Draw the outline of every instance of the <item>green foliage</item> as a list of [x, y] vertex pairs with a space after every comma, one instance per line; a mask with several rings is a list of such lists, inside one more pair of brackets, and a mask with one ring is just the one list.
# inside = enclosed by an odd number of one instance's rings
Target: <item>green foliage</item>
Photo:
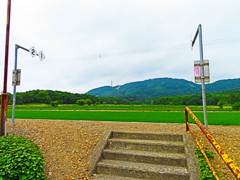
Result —
[[133, 101], [132, 104], [139, 105], [143, 104], [142, 103], [141, 101], [135, 100], [137, 101]]
[[[202, 105], [201, 86], [190, 81], [187, 81], [183, 79], [161, 78], [155, 78], [157, 79], [152, 79], [138, 82], [128, 83], [121, 86], [114, 86], [116, 87], [106, 86], [94, 89], [88, 92], [88, 94], [82, 94], [58, 91], [46, 90], [33, 90], [25, 92], [18, 92], [16, 95], [16, 105], [24, 104], [41, 103], [50, 104], [51, 101], [57, 101], [61, 104], [75, 104], [77, 100], [85, 99], [89, 99], [93, 102], [90, 104], [96, 104], [96, 102], [110, 104], [129, 104], [136, 104], [135, 101], [147, 104], [151, 104], [158, 105], [156, 104], [167, 105]], [[240, 78], [236, 79], [223, 80], [212, 83], [206, 85], [207, 92], [207, 96], [206, 100], [208, 105], [217, 105], [221, 99], [226, 104], [233, 104], [240, 101]], [[9, 100], [9, 106], [12, 102], [12, 95], [8, 92]]]
[[222, 100], [219, 100], [217, 104], [221, 110], [223, 107], [223, 105], [226, 103]]
[[89, 105], [93, 104], [92, 100], [88, 99], [79, 99], [81, 100], [77, 100], [76, 103], [76, 104], [84, 106], [82, 105]]
[[[75, 104], [77, 100], [82, 99], [89, 99], [94, 103], [99, 101], [98, 98], [98, 97], [92, 95], [86, 94], [82, 94], [66, 92], [59, 91], [45, 90], [33, 90], [29, 91], [23, 92], [18, 92], [16, 95], [16, 104], [24, 104], [37, 103], [41, 103], [50, 104], [51, 101], [57, 101], [61, 104]], [[11, 104], [12, 100], [12, 96], [9, 92], [9, 104]]]
[[232, 107], [233, 110], [240, 110], [240, 102], [237, 102], [233, 104]]
[[[138, 100], [142, 102], [150, 98], [154, 98], [167, 96], [186, 95], [201, 94], [201, 85], [193, 83], [193, 82], [182, 79], [162, 78], [155, 78], [157, 79], [152, 79], [136, 82], [129, 83], [119, 86], [120, 85], [113, 87], [109, 86], [105, 86], [93, 89], [86, 93], [100, 97], [121, 97], [127, 99], [130, 97], [137, 98], [134, 100]], [[235, 89], [240, 88], [240, 78], [238, 79], [234, 79], [222, 80], [212, 83], [206, 85], [207, 93], [213, 93], [232, 90]], [[228, 100], [236, 100], [234, 96], [233, 99]], [[218, 101], [213, 104], [216, 105]], [[133, 100], [129, 100], [132, 102]]]
[[100, 103], [101, 102], [96, 102], [95, 105], [99, 105]]
[[[197, 147], [195, 150], [195, 153], [198, 159], [198, 163], [200, 168], [200, 179], [203, 180], [215, 180], [215, 177], [213, 175], [211, 170], [210, 170], [208, 165], [201, 152]], [[207, 157], [212, 160], [213, 158], [214, 160], [214, 153], [209, 151], [206, 147], [204, 150], [204, 151]]]
[[85, 99], [84, 102], [84, 104], [91, 105], [92, 104], [92, 100], [88, 99]]
[[166, 96], [173, 95], [177, 95], [192, 94], [201, 93], [201, 86], [192, 82], [183, 79], [161, 78], [155, 78], [157, 79], [152, 79], [136, 82], [128, 83], [121, 86], [114, 86], [116, 87], [107, 86], [96, 88], [86, 93], [88, 94], [95, 95], [99, 97], [125, 97], [123, 98], [128, 99], [131, 97], [142, 102], [149, 98], [153, 97]]
[[6, 135], [8, 136], [4, 136], [0, 137], [0, 180], [28, 180], [32, 179], [37, 180], [42, 180], [46, 179], [44, 173], [44, 169], [43, 154], [39, 151], [39, 147], [30, 140], [23, 137], [18, 137], [11, 135]]
[[82, 99], [79, 100], [78, 101], [77, 99], [76, 104], [81, 105], [83, 106], [84, 104], [84, 100]]
[[50, 104], [52, 107], [57, 107], [59, 104], [59, 102], [57, 101], [51, 101]]

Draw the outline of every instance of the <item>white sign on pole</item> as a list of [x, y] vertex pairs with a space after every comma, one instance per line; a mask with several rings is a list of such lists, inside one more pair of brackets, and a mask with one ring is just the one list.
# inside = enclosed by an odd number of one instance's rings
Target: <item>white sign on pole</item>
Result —
[[37, 52], [36, 54], [36, 50], [34, 46], [30, 48], [29, 51], [32, 57], [32, 58], [36, 56]]
[[[195, 83], [201, 83], [201, 65], [200, 61], [194, 61], [194, 71], [195, 79]], [[204, 60], [204, 65], [203, 63], [204, 69], [204, 78], [205, 82], [210, 82], [210, 78], [209, 67], [209, 60]]]
[[45, 59], [45, 55], [44, 55], [43, 51], [40, 51], [38, 54], [39, 57], [41, 61], [44, 59]]
[[19, 69], [15, 70], [17, 71], [13, 70], [12, 81], [12, 86], [17, 85], [17, 86], [20, 85], [21, 73], [21, 69]]

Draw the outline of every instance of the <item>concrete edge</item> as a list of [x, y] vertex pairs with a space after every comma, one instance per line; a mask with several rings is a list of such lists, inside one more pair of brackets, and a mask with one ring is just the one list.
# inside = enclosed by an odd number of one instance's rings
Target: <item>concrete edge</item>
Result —
[[106, 131], [104, 131], [104, 132], [100, 138], [97, 144], [90, 157], [88, 162], [89, 164], [90, 169], [89, 172], [89, 179], [95, 172], [96, 174], [96, 170], [97, 164], [101, 159], [101, 157], [102, 153], [106, 146], [109, 138], [111, 137], [112, 133], [112, 131], [108, 130]]
[[190, 132], [186, 132], [184, 135], [184, 137], [185, 151], [187, 158], [187, 167], [189, 172], [190, 178], [190, 180], [200, 180], [200, 170], [198, 164], [198, 160], [195, 154], [194, 150], [196, 146], [195, 143], [194, 138], [193, 138], [191, 133]]
[[114, 129], [113, 134], [114, 132], [119, 133], [125, 133], [134, 134], [138, 133], [143, 134], [150, 134], [159, 135], [157, 134], [166, 135], [181, 135], [181, 136], [185, 133], [181, 133], [167, 132], [159, 132], [145, 131], [121, 131], [117, 130], [116, 132]]

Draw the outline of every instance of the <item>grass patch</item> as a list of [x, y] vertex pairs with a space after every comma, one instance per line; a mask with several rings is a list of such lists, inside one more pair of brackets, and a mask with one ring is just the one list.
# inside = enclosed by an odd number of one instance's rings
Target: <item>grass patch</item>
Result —
[[[240, 120], [239, 122], [240, 117], [240, 113], [230, 112], [208, 112], [207, 114], [208, 124], [213, 125], [240, 125]], [[203, 124], [203, 118], [204, 120], [203, 113], [201, 112], [196, 112], [194, 113]]]

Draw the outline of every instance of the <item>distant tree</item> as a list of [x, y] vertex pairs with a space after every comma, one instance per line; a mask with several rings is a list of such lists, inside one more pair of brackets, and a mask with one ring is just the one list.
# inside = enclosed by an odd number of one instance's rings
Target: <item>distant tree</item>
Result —
[[222, 100], [219, 100], [217, 104], [221, 110], [223, 107], [223, 105], [226, 103]]
[[81, 94], [80, 97], [80, 99], [89, 99], [93, 102], [91, 103], [95, 103], [99, 101], [99, 98], [97, 96], [88, 94]]
[[116, 101], [114, 101], [114, 105], [117, 105], [119, 103]]
[[50, 103], [52, 100], [50, 96], [46, 96], [44, 99], [44, 103], [46, 104], [50, 104]]
[[49, 104], [52, 100], [45, 102], [47, 97], [49, 97], [51, 99], [48, 93], [48, 91], [44, 90], [38, 91], [38, 94], [36, 95], [36, 99], [37, 103], [44, 103]]
[[91, 105], [92, 104], [92, 100], [88, 99], [85, 99], [84, 101], [84, 105], [85, 104]]
[[141, 101], [136, 100], [132, 102], [132, 104], [139, 105], [143, 104], [142, 103]]
[[25, 104], [36, 103], [36, 99], [35, 96], [32, 91], [27, 92], [20, 93], [21, 95], [21, 99], [24, 105]]
[[232, 106], [232, 109], [235, 110], [240, 110], [240, 102], [236, 102], [238, 103], [234, 103]]
[[84, 104], [84, 100], [82, 99], [79, 100], [78, 101], [77, 99], [76, 104], [81, 105], [83, 106]]
[[111, 97], [99, 97], [100, 103], [104, 104], [105, 101], [106, 103], [107, 104], [111, 104], [112, 102]]
[[50, 104], [52, 107], [57, 107], [59, 104], [59, 102], [57, 101], [51, 101]]
[[98, 105], [101, 103], [99, 102], [94, 103], [97, 105]]

